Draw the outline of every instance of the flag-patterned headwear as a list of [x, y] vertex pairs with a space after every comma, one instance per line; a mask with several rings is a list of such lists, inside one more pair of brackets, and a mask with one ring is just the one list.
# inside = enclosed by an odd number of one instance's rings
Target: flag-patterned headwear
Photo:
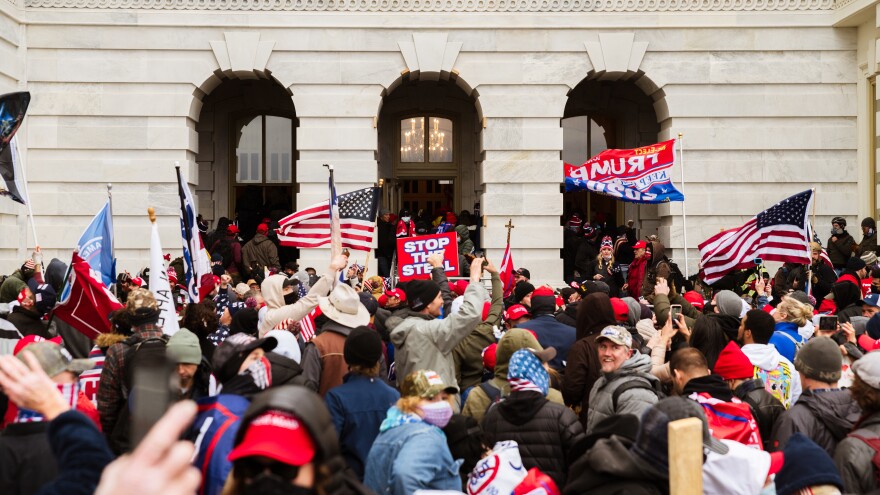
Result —
[[508, 367], [508, 380], [512, 391], [531, 390], [541, 392], [545, 397], [549, 390], [549, 375], [538, 357], [527, 349], [520, 349], [511, 356]]
[[609, 236], [604, 236], [601, 242], [600, 248], [612, 248], [613, 250], [613, 242], [611, 237]]

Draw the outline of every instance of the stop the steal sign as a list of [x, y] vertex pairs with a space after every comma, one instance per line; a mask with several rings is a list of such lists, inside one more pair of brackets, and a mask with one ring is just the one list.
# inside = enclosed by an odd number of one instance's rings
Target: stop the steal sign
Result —
[[397, 239], [398, 276], [400, 281], [407, 281], [415, 279], [429, 279], [432, 268], [427, 261], [428, 257], [433, 254], [442, 254], [444, 258], [443, 268], [447, 276], [457, 276], [459, 271], [457, 239], [457, 235], [453, 233], [448, 233]]

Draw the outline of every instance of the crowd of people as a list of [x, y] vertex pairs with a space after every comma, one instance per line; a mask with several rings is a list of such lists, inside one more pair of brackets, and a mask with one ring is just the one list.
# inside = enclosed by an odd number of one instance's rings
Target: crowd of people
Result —
[[[827, 244], [813, 243], [813, 265], [783, 265], [772, 278], [762, 262], [708, 286], [697, 276], [685, 279], [656, 236], [639, 239], [631, 223], [612, 233], [575, 215], [567, 220], [567, 237], [577, 250], [565, 264], [567, 286], [533, 284], [530, 270], [520, 267], [506, 285], [494, 261], [475, 254], [470, 225], [449, 213], [432, 228], [456, 232], [467, 276], [448, 279], [441, 255], [430, 255], [431, 277], [396, 284], [341, 255], [333, 258], [322, 272], [279, 261], [266, 225], [260, 223], [252, 240], [236, 249], [237, 227], [232, 223], [209, 235], [205, 246], [228, 248], [235, 269], [212, 256], [212, 273], [203, 274], [199, 300], [189, 300], [172, 261], [169, 270], [177, 296], [180, 329], [169, 336], [160, 324], [158, 300], [145, 288], [150, 273], [121, 274], [114, 289], [125, 307], [107, 315], [113, 330], [93, 340], [51, 314], [64, 284], [65, 264], [53, 259], [44, 269], [40, 249], [0, 283], [0, 302], [12, 308], [0, 322], [0, 493], [7, 494], [386, 494], [441, 493], [496, 494], [670, 493], [669, 423], [695, 417], [702, 425], [702, 484], [705, 493], [738, 494], [870, 493], [880, 489], [880, 354], [880, 283], [874, 220], [862, 221], [864, 239], [857, 244], [837, 217]], [[377, 258], [389, 271], [395, 257], [383, 240], [419, 234], [409, 212], [381, 212]], [[167, 370], [166, 379], [146, 381], [147, 371]]]

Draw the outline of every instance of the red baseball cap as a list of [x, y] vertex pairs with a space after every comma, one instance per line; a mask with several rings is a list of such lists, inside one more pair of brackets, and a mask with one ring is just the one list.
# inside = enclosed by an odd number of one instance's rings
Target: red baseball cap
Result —
[[406, 302], [406, 295], [403, 290], [399, 289], [392, 289], [385, 292], [385, 294], [389, 297], [394, 297], [398, 298], [401, 302]]
[[233, 224], [230, 224], [227, 228], [227, 234], [236, 234], [240, 233], [239, 227]]
[[627, 304], [619, 298], [609, 298], [615, 315], [615, 319], [619, 322], [627, 322], [629, 315], [629, 309]]
[[26, 347], [31, 344], [42, 342], [51, 342], [57, 345], [61, 345], [63, 339], [59, 336], [52, 339], [46, 339], [38, 335], [28, 335], [19, 340], [14, 347], [13, 351], [13, 355], [16, 356]]
[[640, 241], [642, 240], [638, 241], [633, 245], [633, 249], [643, 249], [647, 248], [647, 245], [645, 241]]
[[705, 303], [703, 296], [699, 293], [695, 291], [687, 291], [682, 297], [689, 302], [693, 306], [699, 310], [702, 311], [704, 307]]
[[555, 294], [551, 288], [545, 286], [541, 286], [534, 290], [531, 297], [554, 297], [555, 299]]
[[511, 306], [504, 312], [503, 316], [506, 321], [516, 320], [525, 316], [529, 315], [528, 311], [523, 305], [517, 304]]
[[482, 311], [482, 320], [485, 321], [488, 317], [490, 311], [491, 305], [490, 301], [485, 301], [484, 304]]
[[264, 234], [268, 233], [269, 229], [267, 224], [266, 223], [262, 223], [257, 226], [257, 232], [260, 233]]
[[483, 350], [482, 355], [482, 360], [484, 368], [493, 371], [495, 367], [497, 362], [496, 355], [497, 347], [497, 343], [492, 343]]
[[312, 461], [315, 457], [316, 447], [304, 424], [295, 415], [279, 410], [270, 410], [257, 417], [248, 425], [242, 442], [231, 451], [228, 456], [228, 461], [234, 461], [245, 457], [258, 456], [266, 457], [293, 466], [302, 466]]
[[464, 293], [467, 288], [469, 284], [469, 280], [458, 280], [451, 284], [451, 288], [453, 292], [460, 296], [464, 295]]

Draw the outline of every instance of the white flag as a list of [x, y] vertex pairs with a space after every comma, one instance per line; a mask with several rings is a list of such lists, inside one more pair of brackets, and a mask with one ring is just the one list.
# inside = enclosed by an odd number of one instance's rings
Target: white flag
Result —
[[172, 292], [170, 286], [162, 250], [157, 223], [153, 222], [152, 226], [150, 260], [149, 289], [153, 294], [158, 304], [160, 314], [158, 324], [166, 335], [173, 335], [179, 330], [179, 326]]

